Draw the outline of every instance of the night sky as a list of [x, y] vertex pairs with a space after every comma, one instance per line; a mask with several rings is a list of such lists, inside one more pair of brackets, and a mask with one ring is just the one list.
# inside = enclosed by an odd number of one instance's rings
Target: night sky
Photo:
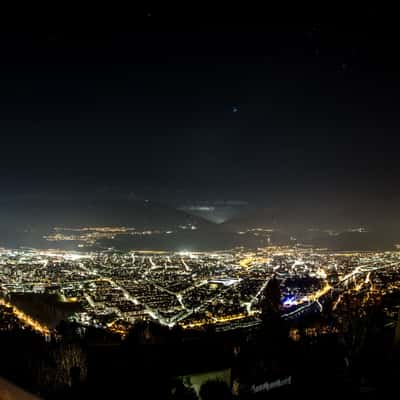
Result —
[[333, 24], [320, 23], [290, 24], [195, 24], [190, 30], [190, 22], [183, 28], [166, 23], [163, 12], [150, 11], [140, 16], [141, 22], [126, 30], [53, 30], [38, 32], [3, 32], [0, 36], [0, 128], [2, 135], [0, 166], [1, 197], [12, 200], [16, 196], [79, 196], [94, 193], [99, 196], [116, 193], [179, 202], [199, 200], [240, 200], [252, 203], [273, 204], [286, 201], [353, 202], [371, 198], [381, 204], [399, 195], [398, 112], [400, 78], [396, 32], [377, 18], [373, 8], [355, 20]]

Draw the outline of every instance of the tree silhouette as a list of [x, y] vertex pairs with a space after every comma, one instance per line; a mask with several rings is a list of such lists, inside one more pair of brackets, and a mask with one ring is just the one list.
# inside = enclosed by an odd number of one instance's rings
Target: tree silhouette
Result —
[[262, 320], [267, 321], [280, 315], [281, 305], [281, 298], [280, 281], [276, 277], [272, 277], [269, 281], [263, 293], [262, 298], [260, 303], [262, 312]]

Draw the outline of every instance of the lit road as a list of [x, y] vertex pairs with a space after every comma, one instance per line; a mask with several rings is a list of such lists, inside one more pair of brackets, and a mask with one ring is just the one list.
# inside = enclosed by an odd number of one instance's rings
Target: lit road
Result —
[[246, 306], [248, 314], [251, 314], [251, 308], [253, 304], [261, 294], [264, 290], [268, 284], [268, 283], [270, 280], [270, 278], [268, 277], [260, 288], [256, 294], [251, 300], [249, 303], [246, 303]]
[[21, 323], [31, 328], [35, 331], [41, 334], [46, 336], [50, 334], [50, 329], [46, 326], [35, 320], [13, 305], [0, 298], [0, 305], [13, 308], [12, 309], [13, 315], [18, 319], [22, 322]]

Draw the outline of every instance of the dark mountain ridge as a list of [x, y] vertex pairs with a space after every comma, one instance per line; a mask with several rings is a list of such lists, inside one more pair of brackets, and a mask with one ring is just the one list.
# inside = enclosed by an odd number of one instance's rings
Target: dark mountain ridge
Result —
[[127, 226], [139, 229], [170, 229], [180, 225], [192, 224], [198, 227], [208, 227], [211, 223], [195, 216], [190, 215], [181, 210], [177, 210], [166, 205], [150, 201], [125, 198], [118, 199], [85, 199], [81, 200], [73, 199], [55, 199], [51, 200], [41, 199], [32, 199], [0, 202], [0, 219], [2, 228], [25, 229], [49, 229], [57, 226], [68, 227], [101, 226]]

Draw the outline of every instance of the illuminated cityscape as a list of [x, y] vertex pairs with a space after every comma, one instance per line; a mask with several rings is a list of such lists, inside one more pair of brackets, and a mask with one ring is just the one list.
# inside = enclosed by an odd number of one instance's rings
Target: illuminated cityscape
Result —
[[[345, 297], [359, 298], [358, 292], [363, 294], [360, 307], [371, 298], [392, 293], [400, 289], [400, 252], [364, 253], [332, 253], [325, 250], [320, 250], [270, 246], [252, 251], [241, 248], [228, 251], [205, 253], [141, 251], [125, 253], [77, 253], [33, 250], [16, 250], [2, 249], [0, 253], [0, 289], [4, 299], [12, 298], [13, 293], [59, 293], [63, 302], [79, 303], [81, 309], [68, 317], [84, 326], [93, 326], [124, 334], [138, 320], [152, 320], [169, 327], [179, 325], [185, 328], [199, 328], [214, 324], [218, 330], [227, 330], [256, 325], [261, 322], [259, 300], [270, 279], [275, 276], [280, 282], [282, 297], [282, 319], [298, 319], [304, 314], [323, 311], [324, 306], [336, 311]], [[13, 314], [20, 322], [47, 336], [52, 328], [44, 326], [14, 306]], [[3, 307], [13, 307], [8, 301], [2, 300]]]
[[0, 31], [0, 129], [2, 133], [0, 165], [0, 400], [143, 399], [170, 400], [254, 400], [292, 398], [385, 398], [397, 393], [400, 374], [400, 134], [398, 95], [400, 88], [397, 24], [389, 23], [390, 5], [368, 5], [339, 7], [275, 4], [210, 7], [200, 3], [177, 8], [169, 2], [160, 5], [133, 2], [128, 11], [118, 7], [117, 25], [113, 26], [110, 6], [104, 19], [91, 14], [81, 29], [71, 18], [63, 28], [60, 20], [66, 11], [52, 13], [53, 28], [43, 26], [32, 12], [33, 30], [26, 27]]
[[[353, 319], [366, 318], [372, 310], [385, 304], [383, 311], [384, 323], [392, 333], [393, 341], [397, 340], [398, 318], [398, 306], [385, 300], [400, 295], [400, 252], [333, 252], [329, 250], [297, 246], [269, 246], [256, 249], [236, 248], [229, 250], [208, 252], [122, 251], [85, 252], [58, 250], [20, 249], [0, 248], [0, 332], [28, 329], [42, 337], [45, 342], [59, 341], [63, 334], [59, 327], [63, 319], [79, 327], [82, 336], [88, 328], [108, 332], [118, 340], [126, 341], [131, 331], [141, 324], [156, 324], [168, 330], [179, 328], [185, 332], [205, 332], [212, 327], [217, 334], [239, 336], [246, 332], [256, 332], [263, 327], [264, 304], [270, 283], [275, 280], [280, 286], [280, 318], [287, 326], [288, 339], [296, 343], [332, 335], [343, 337], [353, 334]], [[83, 228], [78, 232], [109, 232], [109, 228]], [[254, 392], [274, 387], [272, 383], [252, 387]], [[32, 296], [42, 299], [36, 304]], [[287, 378], [283, 382], [293, 382]]]

